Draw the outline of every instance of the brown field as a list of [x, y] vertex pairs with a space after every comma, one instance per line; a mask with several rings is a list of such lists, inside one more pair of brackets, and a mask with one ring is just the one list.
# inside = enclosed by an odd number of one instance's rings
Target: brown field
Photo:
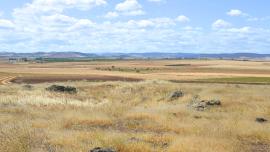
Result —
[[[121, 152], [264, 152], [270, 152], [270, 84], [270, 62], [233, 61], [213, 60], [128, 60], [124, 61], [101, 61], [66, 63], [51, 63], [37, 64], [31, 63], [11, 64], [4, 61], [0, 61], [0, 152], [87, 152], [94, 147], [109, 147]], [[203, 100], [220, 99], [221, 105], [211, 107], [203, 111], [197, 111], [189, 106], [197, 95]], [[46, 88], [54, 84], [73, 86], [79, 90], [76, 94], [60, 93], [47, 91]], [[170, 95], [180, 89], [185, 96], [171, 100]], [[264, 118], [269, 121], [259, 123], [255, 118]]]
[[50, 83], [55, 80], [59, 81], [68, 80], [89, 80], [93, 81], [106, 80], [136, 80], [140, 79], [147, 80], [159, 79], [164, 80], [190, 80], [214, 78], [235, 77], [270, 77], [270, 62], [239, 61], [213, 60], [118, 60], [114, 61], [101, 61], [79, 62], [63, 62], [38, 64], [32, 63], [11, 64], [5, 61], [0, 62], [0, 74], [15, 76], [18, 80], [14, 82], [25, 82], [30, 83], [31, 76], [33, 78], [33, 82], [44, 82], [47, 78]]

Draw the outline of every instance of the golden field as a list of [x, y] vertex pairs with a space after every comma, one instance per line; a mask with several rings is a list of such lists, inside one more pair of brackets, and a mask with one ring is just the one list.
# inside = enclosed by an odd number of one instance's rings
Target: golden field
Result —
[[[245, 84], [234, 82], [236, 84], [216, 83], [175, 83], [168, 80], [193, 80], [225, 78], [247, 78], [246, 82], [259, 78], [267, 82], [270, 75], [270, 62], [231, 61], [213, 60], [131, 60], [127, 61], [98, 61], [77, 63], [12, 64], [2, 61], [0, 65], [1, 78], [0, 95], [0, 152], [86, 152], [96, 147], [109, 147], [121, 152], [250, 152], [270, 152], [270, 93], [270, 87], [269, 83], [257, 84]], [[188, 106], [195, 96], [199, 96], [203, 100], [219, 99], [222, 105], [212, 107], [203, 111], [198, 111]], [[50, 92], [45, 89], [54, 84], [77, 87], [78, 93], [74, 94]], [[171, 100], [170, 95], [180, 89], [185, 96]], [[258, 123], [255, 118], [266, 118], [268, 122]], [[104, 82], [92, 82], [99, 80], [112, 80]], [[23, 82], [31, 83], [31, 86], [26, 86]], [[70, 77], [72, 81], [67, 81]]]

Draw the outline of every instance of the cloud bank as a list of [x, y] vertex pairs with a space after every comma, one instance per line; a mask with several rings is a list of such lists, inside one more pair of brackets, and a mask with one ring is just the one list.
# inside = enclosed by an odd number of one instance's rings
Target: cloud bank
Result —
[[[87, 11], [91, 12], [91, 9], [110, 5], [109, 1], [103, 0], [35, 0], [13, 10], [12, 19], [6, 19], [0, 16], [0, 51], [30, 52], [41, 51], [71, 51], [94, 52], [190, 52], [209, 52], [213, 53], [226, 52], [257, 52], [265, 52], [269, 51], [270, 45], [270, 30], [268, 29], [248, 26], [238, 27], [232, 23], [221, 18], [213, 21], [207, 30], [203, 27], [197, 26], [191, 26], [193, 19], [182, 14], [172, 17], [145, 17], [146, 12], [143, 5], [136, 0], [125, 0], [117, 4], [106, 14], [102, 17], [101, 21], [96, 21], [89, 18], [82, 18], [68, 15], [67, 10], [82, 11]], [[225, 13], [231, 17], [248, 16], [238, 9], [233, 9]], [[148, 0], [149, 3], [156, 2], [160, 2], [160, 0]], [[122, 16], [129, 17], [124, 20], [118, 19]], [[132, 18], [135, 16], [142, 16], [142, 19]]]

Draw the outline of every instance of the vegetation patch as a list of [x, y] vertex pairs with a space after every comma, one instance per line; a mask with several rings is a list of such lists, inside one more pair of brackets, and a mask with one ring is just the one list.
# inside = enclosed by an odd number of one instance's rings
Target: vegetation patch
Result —
[[68, 93], [73, 94], [77, 93], [77, 88], [69, 86], [54, 85], [51, 86], [45, 89], [52, 92], [57, 92]]
[[34, 87], [32, 85], [28, 84], [24, 85], [23, 84], [23, 88], [26, 90], [32, 90]]
[[201, 81], [216, 82], [232, 83], [269, 83], [270, 85], [270, 77], [236, 77], [232, 78], [221, 78], [205, 79]]
[[107, 58], [91, 57], [93, 58], [89, 57], [76, 57], [72, 58], [37, 58], [33, 61], [40, 63], [55, 63], [60, 62], [58, 63], [65, 62], [95, 62], [93, 61], [102, 62], [108, 62], [118, 60], [122, 60], [120, 59], [111, 59]]
[[190, 64], [169, 64], [164, 66], [177, 67], [190, 66], [192, 65]]
[[46, 75], [42, 76], [38, 75], [33, 75], [31, 76], [26, 76], [18, 77], [11, 81], [12, 83], [25, 84], [30, 84], [49, 83], [61, 82], [72, 81], [80, 81], [84, 80], [94, 82], [113, 81], [139, 81], [142, 79], [124, 77], [116, 76], [112, 76], [94, 75], [87, 75], [83, 76], [79, 75], [71, 75], [67, 76], [59, 75]]
[[256, 118], [256, 122], [261, 123], [267, 122], [267, 119], [263, 118]]
[[140, 73], [151, 72], [161, 70], [163, 69], [155, 68], [139, 68], [133, 67], [135, 68], [129, 67], [118, 67], [112, 66], [110, 67], [97, 67], [96, 70], [107, 71], [114, 71], [125, 72], [129, 72]]
[[36, 59], [35, 60], [35, 61], [40, 62], [52, 63], [57, 62], [90, 62], [94, 60], [90, 58], [38, 58]]

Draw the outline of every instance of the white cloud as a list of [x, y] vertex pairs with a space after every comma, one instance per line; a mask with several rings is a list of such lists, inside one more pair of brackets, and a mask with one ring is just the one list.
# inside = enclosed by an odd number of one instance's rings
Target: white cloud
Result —
[[[257, 29], [250, 27], [246, 27], [234, 28], [230, 27], [226, 28], [222, 28], [208, 32], [203, 29], [189, 26], [187, 27], [181, 27], [175, 26], [175, 19], [167, 18], [153, 18], [138, 20], [131, 20], [127, 22], [123, 21], [95, 23], [88, 19], [79, 19], [59, 14], [57, 15], [41, 16], [42, 19], [38, 19], [37, 30], [33, 30], [32, 26], [28, 27], [33, 31], [29, 32], [21, 30], [14, 32], [10, 32], [6, 30], [6, 33], [0, 30], [0, 50], [4, 50], [15, 51], [19, 50], [36, 51], [79, 51], [88, 52], [92, 50], [96, 52], [112, 52], [116, 51], [123, 52], [136, 52], [140, 51], [186, 52], [187, 50], [206, 51], [217, 50], [223, 52], [230, 50], [237, 52], [252, 52], [259, 48], [262, 51], [266, 51], [270, 46], [270, 31], [265, 29]], [[19, 27], [23, 25], [15, 25]]]
[[270, 35], [270, 31], [269, 29], [246, 27], [241, 27], [239, 28], [231, 28], [225, 29], [215, 30], [210, 33], [207, 33], [207, 36], [204, 38], [206, 42], [204, 46], [206, 51], [209, 50], [217, 50], [220, 52], [252, 52], [250, 53], [258, 52], [262, 53], [263, 52], [268, 52], [269, 49], [266, 47], [269, 47], [270, 38], [269, 33]]
[[166, 0], [147, 0], [150, 2], [164, 2]]
[[[146, 18], [141, 19], [133, 18], [128, 21], [120, 19], [120, 16], [130, 14], [139, 14], [143, 12], [143, 8], [137, 1], [129, 2], [130, 7], [127, 4], [106, 14], [104, 17], [111, 18], [119, 17], [119, 20], [103, 21], [96, 22], [86, 18], [78, 18], [74, 16], [68, 16], [65, 9], [69, 9], [73, 8], [83, 10], [96, 6], [106, 4], [101, 1], [89, 0], [60, 0], [56, 2], [56, 0], [42, 0], [43, 3], [29, 3], [21, 8], [15, 9], [12, 20], [0, 20], [0, 50], [19, 51], [19, 50], [36, 51], [80, 51], [89, 52], [91, 49], [95, 52], [133, 52], [144, 51], [185, 52], [188, 50], [193, 50], [199, 52], [216, 50], [225, 52], [229, 50], [250, 52], [258, 50], [265, 51], [269, 51], [270, 45], [270, 29], [261, 29], [247, 26], [239, 27], [233, 27], [232, 24], [221, 19], [217, 20], [213, 23], [213, 30], [206, 30], [198, 27], [186, 26], [176, 26], [177, 22], [185, 22], [189, 21], [188, 17], [181, 15], [176, 18], [161, 17], [153, 18]], [[53, 3], [56, 7], [52, 7]]]
[[244, 13], [240, 10], [236, 9], [234, 9], [230, 10], [228, 13], [227, 11], [227, 15], [232, 16], [242, 16], [246, 14]]
[[152, 19], [136, 20], [132, 20], [128, 21], [128, 25], [132, 27], [147, 28], [151, 27], [156, 28], [168, 28], [175, 25], [174, 21], [172, 19], [168, 18], [152, 18]]
[[221, 19], [216, 20], [212, 25], [212, 28], [217, 29], [223, 28], [227, 28], [232, 26], [232, 24]]
[[14, 23], [12, 21], [4, 19], [0, 19], [0, 29], [3, 28], [14, 28]]
[[12, 12], [13, 17], [13, 21], [15, 25], [17, 30], [25, 32], [34, 33], [42, 31], [52, 31], [65, 32], [63, 31], [71, 28], [69, 27], [77, 23], [79, 19], [72, 17], [64, 15], [64, 9], [72, 9], [87, 10], [92, 8], [92, 7], [104, 5], [106, 4], [106, 0], [33, 0], [32, 3], [26, 3], [23, 7], [14, 9], [13, 14]]
[[73, 23], [77, 20], [75, 18], [68, 16], [60, 14], [53, 14], [55, 15], [45, 16], [41, 16], [41, 18], [42, 22], [47, 23], [53, 23], [51, 22], [56, 23], [65, 23], [63, 24], [68, 23]]
[[116, 12], [109, 12], [103, 17], [111, 19], [109, 18], [115, 18], [119, 16], [120, 15]]
[[77, 20], [75, 24], [71, 26], [68, 30], [69, 31], [77, 30], [90, 28], [95, 26], [95, 23], [88, 19], [80, 19], [78, 20]]
[[270, 16], [259, 17], [253, 16], [247, 13], [245, 13], [240, 10], [236, 9], [234, 9], [230, 10], [228, 13], [227, 11], [227, 15], [232, 16], [238, 16], [245, 17], [247, 21], [265, 21], [270, 20]]
[[132, 11], [141, 9], [142, 7], [138, 2], [137, 0], [127, 0], [123, 2], [116, 5], [115, 9], [118, 11]]
[[77, 9], [84, 10], [88, 10], [93, 7], [97, 6], [104, 5], [106, 4], [106, 0], [34, 0], [32, 1], [34, 2], [25, 4], [25, 6], [21, 8], [14, 9], [14, 10], [13, 14], [18, 16], [21, 15], [35, 15], [46, 12], [49, 13], [57, 12], [60, 13], [64, 11], [62, 10], [75, 8]]
[[128, 20], [128, 25], [132, 26], [136, 26], [144, 28], [148, 27], [155, 26], [155, 23], [153, 21], [149, 20], [139, 20], [141, 21], [130, 20], [129, 22]]
[[142, 15], [146, 13], [142, 10], [142, 7], [137, 0], [125, 0], [125, 1], [116, 5], [115, 10], [122, 13], [124, 15], [128, 15], [133, 16]]
[[177, 17], [176, 20], [177, 21], [183, 23], [189, 22], [191, 20], [189, 18], [183, 15], [181, 15]]
[[153, 18], [155, 19], [151, 19], [155, 22], [157, 28], [158, 27], [169, 27], [175, 25], [174, 19], [173, 21], [171, 18]]
[[106, 0], [34, 0], [32, 4], [33, 6], [37, 6], [40, 7], [44, 10], [57, 10], [61, 11], [67, 8], [77, 8], [83, 10], [87, 10], [95, 6], [98, 6], [106, 4]]
[[251, 27], [245, 26], [246, 27], [236, 28], [231, 28], [227, 29], [228, 32], [232, 32], [241, 33], [247, 33], [251, 32]]
[[248, 21], [266, 21], [270, 20], [270, 16], [266, 16], [264, 17], [252, 17], [248, 18]]

